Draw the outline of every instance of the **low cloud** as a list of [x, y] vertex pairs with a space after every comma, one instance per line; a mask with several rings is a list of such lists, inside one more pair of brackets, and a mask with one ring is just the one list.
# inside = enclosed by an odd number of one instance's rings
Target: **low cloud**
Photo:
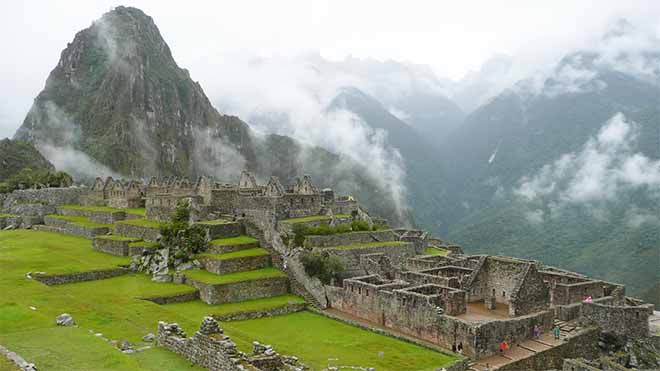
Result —
[[[560, 215], [562, 206], [587, 206], [596, 219], [607, 219], [608, 215], [606, 205], [618, 202], [621, 196], [630, 192], [640, 192], [653, 199], [660, 201], [660, 160], [654, 160], [634, 150], [634, 145], [639, 135], [639, 125], [626, 119], [623, 114], [619, 113], [606, 122], [597, 135], [587, 141], [581, 151], [565, 154], [551, 164], [546, 165], [533, 175], [522, 178], [513, 193], [521, 200], [529, 204], [533, 213], [533, 221], [539, 220], [538, 213], [545, 209], [552, 210], [551, 216]], [[652, 213], [646, 209], [647, 205], [633, 205], [629, 205], [628, 218], [633, 225], [659, 220], [647, 216]], [[540, 204], [545, 207], [536, 208]]]

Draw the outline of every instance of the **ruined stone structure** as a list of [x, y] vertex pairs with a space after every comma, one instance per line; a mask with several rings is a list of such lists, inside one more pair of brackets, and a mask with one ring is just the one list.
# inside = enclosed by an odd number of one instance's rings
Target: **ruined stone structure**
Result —
[[266, 212], [273, 214], [278, 219], [282, 219], [317, 215], [326, 210], [330, 210], [335, 213], [342, 213], [348, 210], [355, 210], [357, 206], [350, 207], [345, 205], [343, 201], [328, 197], [329, 193], [334, 198], [332, 191], [325, 190], [323, 194], [317, 190], [309, 176], [295, 179], [293, 184], [288, 189], [284, 188], [277, 177], [271, 177], [265, 186], [258, 184], [253, 174], [247, 171], [243, 171], [240, 176], [238, 184], [231, 184], [215, 182], [206, 177], [200, 177], [193, 185], [185, 178], [163, 179], [152, 178], [146, 186], [146, 206], [148, 218], [162, 220], [168, 218], [180, 199], [186, 198], [192, 200], [199, 213], [203, 216], [208, 214], [242, 216]]
[[252, 355], [238, 351], [235, 345], [228, 336], [224, 335], [216, 320], [212, 317], [204, 317], [200, 329], [191, 337], [187, 337], [184, 331], [176, 324], [168, 324], [164, 322], [158, 322], [158, 344], [211, 371], [241, 371], [246, 369], [264, 371], [295, 371], [307, 369], [305, 365], [301, 363], [294, 357], [281, 356], [270, 346], [254, 342]]
[[144, 206], [144, 186], [141, 181], [137, 180], [122, 181], [113, 179], [112, 177], [108, 177], [104, 180], [98, 176], [94, 183], [83, 199], [84, 205], [98, 205], [119, 208], [136, 208]]
[[[328, 287], [330, 307], [397, 332], [423, 339], [447, 348], [461, 344], [466, 355], [476, 360], [498, 353], [500, 342], [518, 343], [531, 339], [536, 325], [547, 330], [552, 329], [554, 317], [563, 314], [573, 320], [579, 320], [585, 326], [599, 326], [603, 331], [631, 337], [648, 336], [648, 319], [652, 312], [652, 307], [637, 300], [623, 297], [623, 286], [589, 279], [578, 274], [543, 266], [540, 262], [497, 256], [451, 254], [447, 256], [420, 256], [407, 259], [403, 269], [398, 269], [388, 261], [389, 269], [383, 269], [375, 264], [370, 269], [379, 274], [344, 279], [342, 287]], [[389, 277], [383, 277], [385, 271]]]

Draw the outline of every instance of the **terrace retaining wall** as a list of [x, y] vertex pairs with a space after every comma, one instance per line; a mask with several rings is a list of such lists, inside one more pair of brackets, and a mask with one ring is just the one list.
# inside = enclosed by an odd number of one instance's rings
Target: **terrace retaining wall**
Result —
[[57, 210], [58, 214], [73, 216], [83, 216], [89, 218], [93, 222], [103, 224], [113, 224], [118, 221], [125, 220], [127, 216], [127, 213], [123, 211], [108, 211], [86, 210], [75, 209], [75, 208], [58, 207]]
[[139, 299], [150, 301], [160, 305], [163, 305], [173, 303], [193, 301], [194, 300], [199, 299], [199, 291], [196, 290], [192, 292], [179, 294], [162, 296], [150, 297], [142, 297]]
[[142, 226], [119, 222], [115, 226], [115, 234], [130, 237], [138, 238], [146, 241], [153, 242], [157, 242], [160, 236], [160, 229], [151, 227]]
[[304, 244], [305, 247], [328, 247], [340, 245], [346, 245], [358, 243], [381, 242], [398, 240], [398, 236], [391, 230], [385, 230], [381, 231], [375, 231], [353, 232], [330, 235], [310, 235], [305, 237]]
[[298, 312], [303, 310], [307, 307], [305, 303], [290, 303], [288, 304], [263, 310], [232, 313], [227, 315], [213, 315], [213, 317], [219, 321], [236, 321], [254, 319], [283, 315]]
[[234, 222], [229, 222], [225, 223], [219, 224], [214, 224], [196, 223], [206, 229], [208, 232], [210, 239], [224, 238], [235, 237], [241, 235], [242, 229], [240, 223]]
[[118, 268], [80, 272], [63, 274], [34, 274], [33, 277], [36, 280], [49, 286], [80, 282], [104, 279], [120, 276], [129, 273], [129, 269], [121, 267]]
[[197, 259], [205, 270], [217, 274], [225, 274], [237, 272], [254, 270], [267, 267], [271, 265], [271, 259], [270, 255], [252, 256], [229, 259], [218, 259], [207, 256], [201, 255], [197, 257]]
[[274, 277], [238, 282], [219, 284], [209, 284], [192, 279], [186, 279], [186, 282], [191, 284], [199, 290], [201, 300], [208, 304], [217, 304], [258, 299], [282, 295], [288, 293], [288, 277]]
[[415, 246], [410, 242], [405, 244], [395, 244], [389, 245], [358, 248], [325, 248], [322, 250], [340, 258], [346, 269], [343, 276], [348, 277], [366, 274], [362, 267], [360, 255], [380, 253], [388, 257], [394, 262], [404, 262], [409, 258], [416, 256]]

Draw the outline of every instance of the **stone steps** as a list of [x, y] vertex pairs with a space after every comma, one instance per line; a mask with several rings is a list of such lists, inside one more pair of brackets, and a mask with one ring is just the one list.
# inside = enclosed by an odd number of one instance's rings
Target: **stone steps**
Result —
[[271, 257], [267, 250], [260, 248], [253, 248], [251, 249], [246, 249], [220, 254], [201, 254], [197, 256], [197, 259], [205, 270], [219, 275], [259, 269], [271, 266]]
[[256, 248], [260, 247], [260, 244], [258, 240], [249, 236], [240, 235], [235, 237], [214, 239], [215, 240], [210, 241], [209, 247], [207, 248], [207, 252], [213, 254], [222, 254], [237, 251]]

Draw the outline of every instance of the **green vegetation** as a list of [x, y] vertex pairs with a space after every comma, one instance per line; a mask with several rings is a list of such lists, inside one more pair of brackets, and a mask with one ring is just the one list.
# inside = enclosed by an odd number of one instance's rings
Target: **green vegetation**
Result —
[[384, 242], [378, 242], [360, 243], [341, 245], [327, 247], [324, 249], [352, 249], [371, 248], [387, 246], [405, 246], [410, 244], [409, 242], [395, 241], [386, 241]]
[[28, 168], [34, 170], [54, 170], [53, 165], [41, 155], [33, 145], [27, 142], [18, 140], [5, 139], [0, 140], [0, 159], [2, 159], [2, 166], [0, 166], [0, 183], [17, 174], [23, 169]]
[[114, 225], [110, 224], [105, 224], [97, 223], [90, 221], [88, 217], [82, 216], [75, 216], [65, 215], [51, 214], [47, 216], [49, 217], [57, 219], [65, 220], [73, 224], [86, 227], [106, 227], [114, 230]]
[[313, 277], [317, 277], [322, 282], [326, 284], [330, 284], [333, 278], [338, 278], [339, 276], [345, 269], [344, 265], [338, 257], [331, 255], [314, 252], [304, 252], [301, 256], [301, 260], [307, 274]]
[[220, 254], [209, 254], [205, 253], [197, 255], [200, 257], [206, 257], [218, 260], [225, 260], [241, 258], [250, 257], [269, 255], [268, 251], [262, 248], [250, 248], [252, 249], [247, 249], [231, 252]]
[[21, 369], [14, 363], [8, 359], [4, 356], [0, 356], [0, 371], [21, 371]]
[[282, 277], [287, 277], [284, 273], [275, 268], [263, 268], [258, 270], [246, 271], [221, 275], [216, 274], [203, 270], [191, 270], [185, 271], [185, 277], [208, 284], [224, 284], [263, 279]]
[[48, 170], [33, 170], [30, 168], [23, 168], [17, 173], [10, 176], [2, 182], [0, 182], [0, 193], [8, 193], [18, 189], [50, 187], [64, 187], [73, 184], [73, 180], [71, 176], [64, 172], [59, 172]]
[[345, 223], [334, 226], [330, 226], [329, 224], [324, 224], [314, 227], [309, 227], [303, 224], [296, 224], [293, 226], [294, 238], [294, 246], [302, 246], [306, 235], [328, 235], [341, 234], [355, 232], [364, 232], [374, 230], [378, 228], [375, 224], [371, 229], [366, 221], [351, 221], [350, 224]]
[[16, 217], [19, 215], [4, 213], [0, 213], [0, 217]]
[[424, 255], [437, 255], [446, 256], [449, 252], [450, 251], [442, 248], [432, 247], [427, 247], [424, 252]]
[[210, 305], [205, 303], [200, 300], [178, 303], [166, 304], [167, 309], [192, 318], [201, 318], [208, 315], [220, 316], [235, 313], [253, 312], [258, 311], [263, 311], [274, 308], [285, 306], [289, 304], [301, 304], [305, 302], [303, 298], [292, 295], [283, 295], [272, 297], [246, 301], [235, 303], [230, 303], [215, 305]]
[[[289, 302], [303, 302], [300, 298], [291, 295], [222, 305], [207, 305], [199, 301], [161, 305], [137, 298], [180, 294], [192, 290], [190, 286], [151, 282], [149, 275], [133, 274], [108, 279], [57, 286], [47, 286], [24, 277], [26, 272], [66, 273], [109, 268], [130, 262], [128, 258], [112, 256], [92, 250], [90, 240], [54, 233], [26, 230], [0, 231], [0, 344], [16, 351], [43, 369], [53, 371], [116, 370], [154, 371], [203, 370], [164, 348], [157, 347], [128, 356], [119, 352], [107, 341], [93, 334], [101, 332], [106, 339], [139, 343], [146, 333], [155, 333], [158, 321], [177, 322], [190, 333], [198, 329], [203, 315], [212, 314], [222, 315], [242, 311], [262, 310], [283, 305]], [[220, 323], [242, 351], [250, 351], [254, 339], [271, 344], [280, 352], [298, 356], [312, 367], [323, 368], [329, 358], [337, 358], [337, 364], [352, 364], [376, 367], [380, 371], [430, 371], [448, 364], [454, 359], [427, 349], [340, 323], [311, 313], [302, 313], [259, 320]], [[53, 318], [62, 313], [71, 313], [79, 327], [57, 327]], [[377, 356], [381, 351], [385, 354], [382, 359]]]
[[128, 214], [131, 214], [140, 216], [145, 217], [146, 215], [146, 209], [144, 208], [127, 208], [123, 209], [120, 209]]
[[216, 246], [228, 246], [248, 244], [259, 244], [259, 240], [249, 236], [236, 236], [238, 237], [225, 238], [217, 239], [210, 241], [210, 244]]
[[405, 342], [360, 329], [307, 311], [286, 315], [245, 321], [225, 322], [221, 324], [241, 350], [251, 349], [251, 342], [255, 340], [272, 345], [281, 354], [299, 355], [302, 361], [315, 369], [327, 368], [329, 363], [333, 365], [357, 365], [365, 367], [373, 367], [380, 371], [430, 371], [439, 369], [454, 362], [456, 358]]
[[165, 247], [169, 249], [170, 256], [184, 262], [192, 259], [194, 255], [203, 252], [207, 247], [206, 232], [203, 227], [198, 225], [189, 223], [190, 215], [190, 211], [188, 203], [184, 201], [180, 201], [171, 217], [171, 221], [160, 226], [160, 233], [162, 236], [160, 243]]
[[[295, 218], [292, 218], [283, 220], [280, 222], [293, 224], [302, 223], [306, 223], [310, 222], [319, 221], [331, 220], [332, 218], [332, 217], [324, 215], [317, 215], [313, 216]], [[333, 216], [335, 217], [334, 218], [350, 218], [350, 215], [346, 214], [337, 214]]]
[[86, 211], [107, 212], [118, 212], [123, 210], [115, 208], [104, 206], [93, 206], [73, 205], [64, 205], [60, 206], [61, 209], [65, 209], [81, 211]]
[[155, 220], [145, 219], [130, 219], [128, 220], [118, 221], [117, 224], [126, 224], [150, 228], [160, 229], [160, 228], [163, 223], [159, 221]]

